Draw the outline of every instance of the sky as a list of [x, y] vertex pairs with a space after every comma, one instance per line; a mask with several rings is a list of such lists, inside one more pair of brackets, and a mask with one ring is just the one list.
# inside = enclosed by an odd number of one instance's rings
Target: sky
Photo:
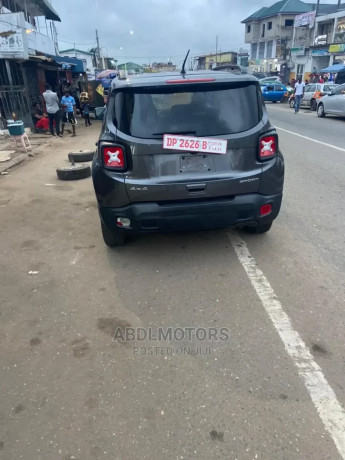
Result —
[[[188, 49], [191, 48], [191, 56], [213, 52], [216, 48], [216, 36], [218, 36], [218, 51], [238, 51], [241, 47], [249, 49], [244, 42], [244, 26], [241, 21], [262, 7], [272, 5], [275, 0], [69, 0], [49, 0], [61, 19], [61, 23], [56, 23], [58, 33], [60, 50], [72, 48], [76, 42], [76, 49], [87, 50], [96, 46], [95, 29], [99, 30], [100, 45], [105, 56], [117, 59], [119, 64], [123, 62], [135, 62], [139, 64], [158, 62], [165, 62], [169, 59], [180, 66]], [[322, 3], [336, 4], [338, 0], [322, 0]]]

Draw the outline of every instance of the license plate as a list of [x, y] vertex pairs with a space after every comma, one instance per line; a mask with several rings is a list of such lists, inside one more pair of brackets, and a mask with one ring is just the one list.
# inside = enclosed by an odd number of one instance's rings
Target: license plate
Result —
[[165, 134], [163, 138], [163, 149], [184, 151], [193, 152], [199, 152], [217, 154], [226, 154], [227, 148], [227, 140], [211, 138], [203, 138], [166, 134]]
[[208, 171], [209, 169], [209, 160], [207, 156], [205, 155], [195, 155], [193, 156], [182, 156], [180, 162], [180, 166], [181, 172], [191, 172]]

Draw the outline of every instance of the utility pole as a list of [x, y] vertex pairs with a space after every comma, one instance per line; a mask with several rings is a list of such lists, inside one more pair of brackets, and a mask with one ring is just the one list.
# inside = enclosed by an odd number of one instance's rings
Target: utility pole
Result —
[[316, 11], [316, 17], [318, 15], [319, 11], [320, 4], [320, 0], [317, 0]]
[[217, 57], [218, 51], [218, 34], [216, 37], [216, 59], [215, 57], [216, 63], [216, 67], [217, 65], [217, 59], [218, 55]]
[[98, 31], [96, 28], [96, 34], [97, 50], [97, 66], [99, 69], [100, 65], [100, 49], [99, 40]]

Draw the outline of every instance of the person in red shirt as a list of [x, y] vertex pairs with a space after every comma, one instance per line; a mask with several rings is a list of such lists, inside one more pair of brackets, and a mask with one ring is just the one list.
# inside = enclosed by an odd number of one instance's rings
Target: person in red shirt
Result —
[[324, 80], [321, 74], [319, 78], [319, 83], [322, 84], [324, 83]]

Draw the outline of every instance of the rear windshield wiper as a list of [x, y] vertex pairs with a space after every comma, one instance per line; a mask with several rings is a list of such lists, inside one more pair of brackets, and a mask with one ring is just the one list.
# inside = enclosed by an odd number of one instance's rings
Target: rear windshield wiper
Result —
[[174, 135], [174, 134], [178, 135], [182, 135], [187, 134], [196, 135], [196, 131], [163, 131], [165, 132], [153, 133], [151, 134], [155, 135], [159, 135], [170, 134]]

